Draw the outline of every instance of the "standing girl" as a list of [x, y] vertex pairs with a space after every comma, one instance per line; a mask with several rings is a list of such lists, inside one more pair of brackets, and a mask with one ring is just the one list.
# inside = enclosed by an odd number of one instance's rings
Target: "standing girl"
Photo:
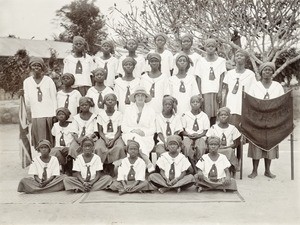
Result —
[[133, 72], [137, 63], [137, 62], [134, 58], [130, 57], [126, 57], [122, 62], [122, 63], [124, 74], [123, 76], [116, 79], [115, 82], [115, 86], [114, 90], [118, 100], [118, 108], [120, 112], [124, 113], [125, 109], [129, 107], [131, 103], [129, 98], [130, 96], [139, 85], [140, 81], [140, 78], [134, 77]]
[[111, 88], [113, 88], [114, 84], [114, 80], [116, 79], [117, 75], [118, 64], [119, 62], [117, 58], [112, 55], [113, 53], [114, 55], [114, 46], [111, 40], [103, 40], [101, 44], [101, 50], [103, 54], [100, 56], [94, 58], [95, 64], [95, 68], [103, 68], [107, 70], [107, 76], [105, 80], [105, 85]]
[[126, 157], [124, 149], [125, 145], [121, 137], [121, 133], [122, 113], [115, 110], [115, 106], [117, 102], [117, 98], [115, 94], [111, 93], [104, 96], [104, 100], [103, 101], [106, 108], [105, 110], [101, 110], [98, 115], [97, 120], [98, 132], [100, 137], [95, 144], [98, 146], [95, 153], [100, 156], [101, 160], [103, 164], [104, 170], [113, 176], [114, 167], [112, 163], [118, 160]]
[[62, 82], [62, 88], [61, 90], [57, 92], [57, 100], [58, 108], [63, 107], [67, 108], [70, 112], [70, 116], [68, 120], [71, 121], [73, 120], [73, 116], [75, 116], [79, 111], [79, 99], [82, 97], [79, 91], [72, 88], [73, 83], [74, 85], [75, 80], [74, 75], [69, 73], [64, 73], [61, 78]]
[[193, 170], [196, 172], [196, 166], [195, 168], [196, 163], [206, 151], [206, 145], [204, 137], [206, 133], [210, 126], [209, 120], [207, 115], [203, 112], [202, 112], [201, 108], [203, 101], [200, 95], [195, 95], [190, 98], [191, 111], [185, 112], [182, 117], [183, 130], [182, 134], [184, 138], [183, 142], [184, 146], [184, 150], [183, 152], [188, 158], [192, 165]]
[[126, 55], [121, 56], [119, 60], [118, 73], [119, 74], [123, 77], [126, 72], [123, 66], [123, 60], [128, 57], [130, 57], [134, 59], [136, 61], [135, 66], [133, 72], [133, 77], [136, 78], [140, 78], [140, 77], [144, 71], [145, 65], [145, 58], [141, 55], [136, 53], [137, 48], [138, 46], [138, 42], [134, 39], [130, 39], [128, 40], [127, 40], [125, 48], [128, 50], [128, 54]]
[[178, 69], [178, 73], [175, 75], [169, 78], [170, 91], [170, 95], [174, 97], [178, 100], [178, 106], [177, 111], [180, 116], [185, 112], [190, 110], [190, 105], [189, 101], [191, 96], [199, 94], [199, 90], [194, 76], [187, 76], [187, 72], [190, 68], [191, 62], [188, 56], [184, 53], [179, 53], [177, 56], [176, 61], [176, 65]]
[[162, 100], [164, 95], [168, 95], [169, 94], [169, 90], [168, 79], [166, 75], [161, 73], [161, 56], [157, 53], [149, 53], [147, 57], [147, 59], [152, 70], [146, 73], [141, 76], [140, 85], [150, 92], [150, 96], [151, 94], [152, 99], [149, 103], [155, 111], [157, 113], [161, 113], [162, 109]]
[[[259, 68], [259, 72], [261, 77], [261, 81], [256, 82], [250, 89], [249, 94], [256, 98], [261, 99], [271, 99], [276, 98], [284, 94], [284, 90], [282, 86], [277, 82], [272, 80], [272, 76], [275, 71], [275, 64], [271, 62], [267, 62], [262, 64]], [[265, 171], [264, 175], [270, 178], [275, 178], [277, 175], [272, 174], [270, 170], [271, 160], [279, 157], [279, 147], [277, 146], [268, 151], [266, 151], [256, 146], [250, 142], [248, 150], [248, 157], [252, 158], [253, 168], [252, 173], [247, 177], [251, 178], [255, 178], [257, 175], [257, 171], [260, 159], [264, 157], [265, 165]]]
[[55, 115], [55, 111], [57, 107], [56, 88], [54, 83], [50, 77], [44, 75], [46, 67], [42, 58], [32, 57], [29, 63], [31, 76], [25, 79], [23, 83], [24, 94], [25, 102], [27, 108], [27, 112], [30, 118], [32, 118], [31, 137], [31, 141], [33, 146], [37, 146], [38, 141], [44, 139], [48, 140], [52, 145], [54, 142], [53, 136], [51, 134], [51, 130], [53, 125], [53, 121], [52, 119]]
[[81, 97], [79, 101], [80, 109], [80, 113], [74, 116], [74, 119], [72, 123], [72, 134], [74, 139], [72, 141], [70, 145], [69, 151], [69, 155], [74, 159], [78, 156], [77, 155], [82, 153], [81, 143], [83, 138], [86, 136], [93, 138], [97, 137], [96, 136], [95, 134], [96, 122], [97, 115], [93, 113], [90, 112], [90, 107], [94, 106], [93, 100], [91, 98], [87, 97]]
[[106, 70], [103, 68], [98, 68], [92, 71], [92, 72], [95, 83], [95, 86], [91, 87], [87, 92], [86, 97], [88, 97], [92, 98], [94, 103], [97, 103], [91, 109], [92, 112], [96, 114], [99, 114], [100, 110], [103, 109], [104, 109], [104, 97], [106, 94], [113, 93], [113, 90], [109, 87], [104, 84], [106, 83], [104, 83], [107, 76], [107, 70]]
[[91, 77], [90, 79], [91, 73], [92, 68], [93, 70], [94, 64], [93, 60], [91, 56], [87, 54], [88, 49], [88, 45], [84, 38], [80, 36], [75, 36], [73, 39], [73, 47], [72, 54], [68, 55], [64, 60], [64, 66], [63, 73], [69, 73], [74, 74], [75, 80], [73, 87], [78, 89], [82, 96], [86, 96], [85, 95], [90, 86], [92, 86]]
[[93, 153], [94, 149], [94, 141], [88, 137], [84, 137], [81, 142], [81, 146], [83, 150], [83, 153], [79, 155], [74, 162], [73, 169], [75, 172], [74, 177], [65, 177], [64, 181], [65, 189], [68, 190], [74, 190], [74, 192], [82, 192], [97, 191], [107, 189], [112, 182], [112, 178], [108, 175], [101, 175], [101, 171], [103, 167], [101, 160], [99, 156]]
[[55, 156], [51, 156], [49, 155], [51, 148], [51, 143], [47, 140], [40, 140], [37, 145], [36, 150], [42, 154], [34, 158], [32, 163], [29, 169], [28, 174], [35, 176], [28, 178], [23, 178], [20, 182], [18, 188], [18, 192], [33, 193], [46, 193], [59, 191], [64, 190], [63, 180], [65, 176], [64, 175], [60, 176], [59, 162]]
[[221, 103], [222, 99], [222, 85], [224, 77], [226, 70], [226, 59], [222, 58], [217, 55], [217, 43], [215, 39], [207, 39], [205, 43], [206, 56], [198, 61], [197, 67], [195, 71], [200, 89], [200, 94], [203, 95], [204, 103], [204, 111], [210, 119], [210, 125], [215, 124], [216, 120], [217, 112]]
[[155, 148], [155, 151], [157, 154], [159, 156], [166, 151], [166, 142], [168, 137], [172, 135], [179, 135], [179, 133], [183, 130], [180, 116], [176, 114], [177, 106], [177, 100], [173, 97], [169, 95], [166, 96], [165, 95], [162, 102], [163, 108], [162, 112], [156, 115], [156, 131], [158, 135], [158, 141], [159, 141]]

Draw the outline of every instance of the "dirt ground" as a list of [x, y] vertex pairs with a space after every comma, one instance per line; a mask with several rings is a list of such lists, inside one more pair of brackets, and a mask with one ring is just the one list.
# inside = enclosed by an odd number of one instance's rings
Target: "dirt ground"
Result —
[[[272, 162], [272, 172], [278, 176], [274, 180], [263, 176], [264, 166], [262, 161], [259, 168], [259, 176], [252, 180], [246, 176], [251, 172], [251, 161], [247, 156], [247, 146], [244, 147], [244, 165], [243, 180], [237, 179], [237, 183], [239, 192], [245, 200], [244, 202], [224, 202], [218, 203], [214, 202], [198, 203], [101, 203], [93, 203], [83, 204], [79, 203], [67, 204], [0, 204], [0, 225], [27, 224], [107, 224], [113, 225], [134, 224], [142, 225], [147, 224], [226, 224], [300, 224], [300, 193], [299, 189], [300, 173], [300, 127], [299, 129], [300, 121], [296, 121], [296, 127], [294, 134], [295, 178], [291, 181], [291, 167], [290, 144], [289, 137], [280, 144], [280, 158]], [[1, 155], [0, 162], [0, 202], [3, 197], [8, 194], [19, 195], [16, 191], [19, 180], [26, 175], [27, 171], [22, 169], [18, 149], [18, 125], [0, 125], [0, 151]]]

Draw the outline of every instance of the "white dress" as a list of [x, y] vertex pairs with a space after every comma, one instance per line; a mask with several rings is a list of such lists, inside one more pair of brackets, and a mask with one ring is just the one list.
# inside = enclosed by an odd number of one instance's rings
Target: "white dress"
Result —
[[[92, 86], [91, 80], [90, 78], [92, 69], [94, 68], [94, 64], [93, 59], [90, 55], [86, 54], [85, 57], [76, 58], [72, 55], [68, 55], [64, 60], [64, 66], [63, 73], [69, 73], [73, 74], [75, 78], [75, 82], [73, 86], [73, 87], [88, 86]], [[82, 74], [76, 74], [76, 66], [78, 62], [79, 60], [82, 66]]]
[[118, 74], [117, 69], [118, 71], [119, 60], [116, 58], [112, 56], [110, 58], [105, 60], [100, 57], [94, 57], [95, 65], [94, 64], [95, 68], [94, 69], [100, 68], [104, 68], [105, 66], [105, 64], [107, 64], [107, 68], [108, 72], [107, 77], [104, 83], [105, 85], [110, 87], [113, 88], [115, 78]]
[[[137, 122], [138, 117], [138, 113], [139, 111], [136, 105], [137, 104], [133, 104], [127, 108], [126, 109], [124, 114], [122, 123], [121, 128], [123, 133], [122, 136], [123, 140], [126, 144], [128, 140], [134, 139], [136, 141], [140, 144], [140, 148], [142, 152], [148, 156], [149, 156], [149, 154], [152, 150], [154, 146], [154, 143], [153, 136], [156, 131], [155, 122], [155, 111], [146, 103], [142, 111], [139, 122]], [[142, 130], [145, 134], [145, 136], [141, 136], [135, 133], [130, 132], [134, 129], [138, 129]]]
[[[187, 77], [180, 79], [175, 75], [169, 78], [170, 91], [170, 95], [177, 99], [178, 103], [177, 108], [177, 114], [181, 116], [184, 112], [189, 111], [190, 111], [191, 107], [190, 106], [190, 98], [195, 95], [198, 95], [199, 93], [198, 85], [194, 76], [185, 76]], [[180, 90], [181, 82], [183, 82], [185, 88], [185, 92], [184, 93], [179, 91]]]
[[[97, 119], [97, 123], [101, 125], [103, 128], [103, 132], [106, 138], [111, 139], [113, 139], [114, 138], [119, 126], [121, 126], [122, 120], [122, 113], [118, 111], [115, 111], [112, 116], [108, 116], [105, 110], [100, 110]], [[112, 121], [113, 131], [114, 132], [108, 132], [107, 130], [107, 126], [109, 122], [110, 119]]]
[[80, 114], [78, 114], [73, 117], [74, 119], [72, 123], [72, 132], [78, 134], [76, 135], [80, 136], [83, 130], [83, 127], [85, 127], [85, 136], [88, 136], [92, 134], [96, 131], [98, 131], [94, 129], [97, 127], [96, 124], [97, 115], [96, 114], [92, 114], [90, 118], [88, 120], [84, 120], [80, 118]]
[[90, 180], [92, 180], [95, 178], [97, 170], [98, 171], [104, 170], [103, 169], [103, 165], [99, 156], [95, 154], [93, 154], [93, 157], [90, 162], [86, 163], [85, 162], [83, 157], [81, 153], [80, 155], [78, 155], [74, 162], [73, 167], [73, 171], [75, 171], [80, 172], [83, 179], [85, 180], [87, 175], [87, 167], [90, 166], [90, 170], [91, 176]]
[[72, 131], [72, 124], [68, 124], [68, 126], [66, 127], [61, 127], [59, 124], [59, 122], [55, 122], [53, 126], [51, 132], [54, 137], [55, 137], [55, 146], [53, 147], [65, 147], [60, 145], [60, 139], [63, 133], [64, 140], [66, 145], [64, 146], [69, 147], [72, 140], [73, 140]]
[[51, 156], [50, 161], [47, 163], [43, 162], [40, 158], [40, 156], [38, 156], [34, 158], [32, 163], [29, 168], [28, 173], [30, 175], [37, 175], [41, 180], [43, 177], [44, 167], [48, 167], [46, 169], [47, 175], [47, 179], [48, 179], [52, 176], [59, 176], [60, 174], [59, 164], [58, 160], [55, 156]]
[[[137, 62], [136, 66], [135, 64], [135, 69], [133, 71], [133, 76], [136, 78], [140, 78], [141, 74], [144, 72], [145, 64], [145, 60], [144, 56], [138, 54], [136, 58], [134, 58]], [[127, 56], [128, 55], [123, 55], [119, 58], [118, 73], [124, 76], [125, 73], [123, 69], [122, 62]]]
[[[158, 53], [161, 56], [161, 70], [162, 74], [164, 74], [168, 77], [172, 76], [171, 75], [170, 69], [171, 71], [174, 67], [174, 60], [172, 52], [166, 49], [161, 53]], [[150, 65], [149, 64], [147, 60], [145, 71], [150, 71], [151, 69]], [[151, 53], [157, 53], [155, 50], [150, 50], [148, 54]]]
[[269, 99], [271, 99], [279, 97], [284, 94], [284, 90], [280, 83], [273, 81], [268, 89], [266, 89], [260, 81], [258, 81], [253, 84], [250, 89], [249, 94], [254, 97], [260, 99], [264, 99], [264, 97], [268, 92], [269, 96]]
[[127, 87], [129, 87], [130, 94], [134, 93], [135, 89], [140, 85], [140, 79], [138, 78], [133, 79], [132, 81], [127, 81], [122, 79], [122, 78], [118, 78], [115, 80], [115, 84], [114, 91], [117, 97], [118, 101], [118, 110], [123, 113], [127, 107], [131, 105], [131, 101], [130, 104], [125, 104], [126, 95], [127, 91]]
[[[188, 134], [198, 133], [199, 134], [203, 133], [204, 130], [208, 130], [210, 127], [210, 122], [208, 117], [207, 114], [202, 111], [198, 114], [196, 115], [192, 114], [189, 110], [182, 115], [182, 123], [183, 127]], [[199, 130], [194, 132], [193, 127], [196, 119], [197, 121], [198, 126]]]
[[168, 95], [170, 94], [169, 87], [169, 81], [166, 75], [165, 74], [161, 74], [159, 77], [155, 78], [150, 78], [147, 72], [141, 76], [140, 85], [146, 89], [147, 93], [150, 93], [150, 90], [153, 84], [154, 84], [154, 96], [148, 104], [154, 109], [156, 113], [161, 113], [162, 111], [162, 103], [163, 97], [164, 95]]
[[207, 132], [206, 135], [208, 137], [212, 136], [216, 136], [222, 139], [223, 132], [226, 138], [227, 147], [233, 144], [235, 140], [241, 136], [241, 134], [238, 130], [234, 125], [228, 124], [229, 125], [228, 127], [223, 129], [216, 124], [212, 126], [211, 127]]
[[[242, 90], [244, 86], [244, 90], [247, 94], [249, 91], [251, 86], [255, 83], [256, 83], [256, 80], [254, 72], [248, 69], [247, 69], [242, 73], [241, 74], [236, 72], [236, 68], [232, 70], [228, 71], [225, 75], [223, 82], [227, 84], [228, 86], [228, 93], [226, 99], [226, 107], [227, 107], [231, 110], [231, 114], [236, 114], [241, 115], [242, 101]], [[239, 86], [237, 91], [234, 95], [232, 92], [237, 81], [237, 77], [238, 78]]]
[[117, 181], [126, 181], [128, 180], [127, 177], [131, 167], [132, 165], [135, 172], [135, 180], [142, 181], [146, 180], [145, 179], [146, 165], [144, 161], [140, 158], [138, 157], [134, 164], [132, 164], [130, 163], [128, 158], [124, 158], [121, 163], [121, 164], [118, 168], [118, 172]]
[[[192, 60], [193, 64], [194, 65], [190, 65], [190, 67], [188, 71], [187, 70], [187, 75], [190, 75], [195, 76], [196, 74], [196, 72], [195, 72], [198, 62], [202, 57], [202, 56], [195, 52], [191, 53], [193, 54], [188, 55], [191, 60]], [[174, 74], [175, 76], [178, 72], [178, 70], [177, 66], [174, 66], [173, 76]], [[179, 53], [176, 53], [174, 56], [174, 65], [176, 65], [176, 61], [175, 61], [177, 56], [178, 56]]]
[[69, 94], [69, 103], [68, 108], [71, 113], [70, 117], [69, 117], [68, 121], [72, 121], [73, 120], [73, 116], [75, 116], [78, 112], [77, 113], [77, 109], [79, 106], [79, 99], [82, 97], [79, 91], [78, 90], [74, 90], [69, 93], [66, 93], [61, 90], [57, 92], [57, 102], [58, 108], [63, 107], [65, 107], [65, 103], [68, 96]]
[[[95, 106], [90, 108], [90, 111], [96, 114], [99, 114], [100, 108], [98, 107], [98, 103], [99, 93], [97, 89], [93, 86], [94, 87], [89, 88], [86, 94], [86, 97], [88, 97], [92, 98], [95, 105]], [[109, 87], [105, 87], [105, 89], [101, 91], [102, 98], [104, 99], [104, 96], [107, 94], [114, 93], [114, 91]]]

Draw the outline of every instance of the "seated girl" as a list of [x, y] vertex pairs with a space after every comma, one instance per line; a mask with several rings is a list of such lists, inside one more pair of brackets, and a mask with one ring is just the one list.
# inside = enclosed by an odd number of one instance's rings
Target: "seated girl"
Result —
[[163, 153], [166, 151], [166, 143], [167, 137], [173, 135], [177, 135], [183, 130], [180, 116], [176, 114], [177, 104], [177, 100], [173, 97], [169, 95], [167, 95], [163, 97], [163, 109], [161, 113], [156, 115], [156, 126], [158, 137], [158, 141], [159, 141], [155, 148], [156, 154], [157, 152], [158, 157]]
[[49, 155], [51, 148], [51, 143], [47, 140], [39, 140], [36, 150], [42, 154], [34, 158], [32, 163], [29, 169], [28, 174], [33, 175], [33, 177], [27, 178], [23, 178], [20, 182], [18, 188], [18, 192], [33, 193], [46, 193], [59, 191], [64, 190], [64, 186], [63, 181], [65, 175], [60, 175], [59, 163], [56, 157]]
[[64, 172], [68, 175], [70, 175], [72, 170], [72, 162], [71, 158], [68, 158], [69, 148], [71, 141], [73, 140], [71, 124], [68, 120], [68, 119], [71, 114], [69, 110], [67, 108], [61, 107], [56, 110], [56, 117], [58, 121], [58, 122], [54, 123], [54, 124], [51, 131], [53, 136], [55, 137], [55, 147], [51, 149], [50, 155], [55, 156], [56, 156], [59, 162], [59, 163], [62, 167], [63, 172]]
[[229, 169], [230, 163], [224, 155], [218, 153], [221, 143], [221, 139], [216, 136], [210, 136], [207, 141], [209, 150], [209, 153], [204, 155], [197, 163], [196, 166], [199, 170], [195, 176], [195, 180], [198, 192], [205, 190], [212, 190], [219, 189], [224, 191], [229, 190], [237, 190], [236, 183], [234, 179], [230, 177]]
[[163, 153], [158, 159], [156, 165], [160, 168], [160, 173], [154, 173], [150, 174], [148, 179], [154, 186], [158, 187], [158, 191], [161, 193], [174, 189], [176, 189], [177, 193], [181, 192], [181, 190], [189, 187], [194, 184], [194, 178], [192, 174], [186, 175], [187, 170], [191, 165], [187, 158], [181, 153], [180, 154], [181, 138], [177, 135], [172, 135], [167, 138], [167, 146], [168, 152]]
[[183, 153], [186, 157], [187, 156], [192, 165], [193, 172], [196, 172], [196, 169], [195, 165], [196, 163], [206, 151], [206, 145], [204, 137], [207, 131], [210, 127], [210, 122], [208, 116], [201, 109], [203, 101], [202, 97], [199, 95], [195, 95], [190, 98], [191, 111], [185, 112], [182, 117], [182, 122], [184, 131], [181, 133], [184, 137], [183, 142], [184, 146]]
[[207, 131], [206, 136], [208, 137], [212, 136], [216, 136], [220, 138], [221, 140], [220, 148], [219, 149], [219, 153], [224, 154], [227, 158], [231, 164], [230, 171], [231, 172], [233, 177], [235, 176], [237, 165], [238, 167], [238, 160], [235, 154], [235, 150], [234, 149], [238, 146], [240, 139], [241, 134], [240, 133], [237, 128], [233, 125], [229, 124], [230, 110], [230, 109], [226, 107], [223, 107], [218, 110], [217, 114], [219, 123], [214, 125]]
[[80, 113], [76, 115], [73, 117], [72, 128], [72, 134], [74, 139], [72, 141], [69, 148], [69, 156], [75, 159], [78, 155], [82, 153], [81, 144], [82, 139], [86, 136], [88, 136], [94, 138], [96, 137], [95, 133], [96, 121], [97, 115], [93, 113], [90, 112], [90, 107], [94, 107], [94, 103], [92, 99], [88, 97], [81, 97], [79, 101], [80, 109]]
[[95, 153], [100, 156], [102, 163], [103, 163], [104, 171], [113, 176], [114, 167], [113, 162], [126, 157], [124, 149], [125, 145], [121, 137], [121, 131], [122, 113], [115, 110], [115, 106], [117, 102], [117, 98], [116, 95], [111, 93], [104, 96], [103, 103], [106, 106], [105, 109], [100, 111], [97, 120], [98, 132], [100, 137], [95, 144], [100, 147], [96, 149]]
[[73, 165], [74, 177], [67, 177], [63, 180], [66, 190], [74, 190], [74, 192], [85, 192], [102, 190], [108, 188], [112, 181], [111, 176], [107, 175], [101, 175], [100, 171], [103, 170], [103, 165], [99, 156], [93, 153], [94, 151], [94, 140], [88, 137], [84, 137], [82, 140], [81, 145], [83, 152], [82, 154], [78, 155]]
[[117, 180], [112, 183], [110, 189], [114, 191], [118, 191], [120, 195], [127, 193], [140, 192], [150, 190], [148, 182], [145, 180], [146, 166], [145, 162], [139, 157], [139, 150], [140, 146], [139, 143], [133, 140], [128, 140], [127, 145], [127, 152], [129, 156], [123, 159], [120, 166], [118, 168], [118, 173]]

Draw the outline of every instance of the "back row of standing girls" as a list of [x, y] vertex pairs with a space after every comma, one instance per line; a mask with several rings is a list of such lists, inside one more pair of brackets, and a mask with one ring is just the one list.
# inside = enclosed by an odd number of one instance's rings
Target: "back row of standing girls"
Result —
[[[121, 121], [126, 121], [132, 117], [132, 110], [136, 110], [139, 119], [135, 122], [136, 127], [140, 127], [141, 108], [135, 102], [136, 96], [132, 95], [140, 85], [146, 96], [150, 95], [152, 99], [146, 106], [158, 114], [162, 114], [162, 118], [166, 123], [165, 127], [166, 131], [172, 118], [165, 114], [167, 106], [163, 108], [163, 96], [169, 95], [174, 108], [178, 115], [187, 115], [192, 112], [190, 116], [196, 123], [198, 114], [193, 114], [190, 100], [192, 96], [199, 95], [201, 99], [197, 102], [203, 103], [204, 114], [210, 119], [210, 125], [215, 124], [218, 109], [222, 105], [227, 105], [233, 113], [231, 124], [239, 125], [241, 111], [242, 85], [247, 91], [256, 80], [253, 72], [245, 68], [245, 61], [246, 53], [242, 51], [235, 52], [236, 69], [229, 71], [225, 77], [226, 67], [226, 61], [217, 55], [217, 42], [213, 39], [206, 40], [205, 45], [206, 55], [203, 57], [191, 50], [193, 39], [191, 35], [184, 35], [181, 40], [182, 46], [182, 51], [173, 56], [171, 52], [164, 48], [168, 37], [164, 34], [157, 34], [154, 40], [157, 47], [147, 55], [148, 65], [143, 56], [136, 54], [138, 43], [133, 39], [128, 40], [126, 44], [128, 55], [122, 56], [119, 61], [111, 54], [114, 45], [109, 41], [102, 41], [102, 56], [93, 58], [87, 54], [87, 43], [82, 37], [76, 36], [73, 41], [73, 53], [64, 59], [64, 71], [62, 77], [63, 88], [56, 94], [55, 86], [50, 78], [43, 76], [43, 70], [45, 66], [41, 59], [33, 57], [30, 62], [33, 75], [24, 81], [25, 100], [32, 113], [32, 142], [35, 147], [39, 139], [47, 139], [53, 142], [53, 137], [50, 132], [53, 126], [52, 117], [57, 115], [54, 110], [61, 107], [68, 108], [70, 112], [69, 119], [72, 123], [73, 143], [73, 152], [78, 150], [80, 145], [80, 138], [87, 135], [96, 138], [94, 132], [96, 127], [91, 125], [88, 133], [86, 129], [89, 122], [98, 116], [99, 137], [104, 140], [105, 147], [111, 145], [110, 139], [114, 142], [118, 139], [120, 125], [116, 128], [118, 135], [109, 138], [104, 135], [109, 133], [108, 128], [113, 117], [115, 107], [108, 107], [108, 101], [104, 101], [104, 97], [108, 94], [115, 93], [116, 97], [110, 97], [118, 102], [117, 108], [126, 117]], [[222, 88], [224, 82], [226, 91], [225, 101], [222, 102]], [[129, 134], [133, 131], [128, 129], [129, 125], [123, 123], [123, 134], [127, 128]], [[152, 123], [151, 136], [158, 128]], [[82, 104], [78, 104], [81, 96], [90, 97], [82, 99]], [[201, 136], [205, 135], [207, 128], [201, 130]], [[60, 136], [56, 136], [56, 146]], [[106, 110], [104, 113], [104, 103], [106, 103]], [[91, 108], [85, 111], [84, 107]], [[159, 138], [163, 143], [164, 138]], [[97, 149], [101, 152], [101, 146]], [[223, 131], [221, 136], [225, 136]], [[147, 147], [151, 149], [152, 145]], [[70, 156], [76, 157], [76, 154]]]

